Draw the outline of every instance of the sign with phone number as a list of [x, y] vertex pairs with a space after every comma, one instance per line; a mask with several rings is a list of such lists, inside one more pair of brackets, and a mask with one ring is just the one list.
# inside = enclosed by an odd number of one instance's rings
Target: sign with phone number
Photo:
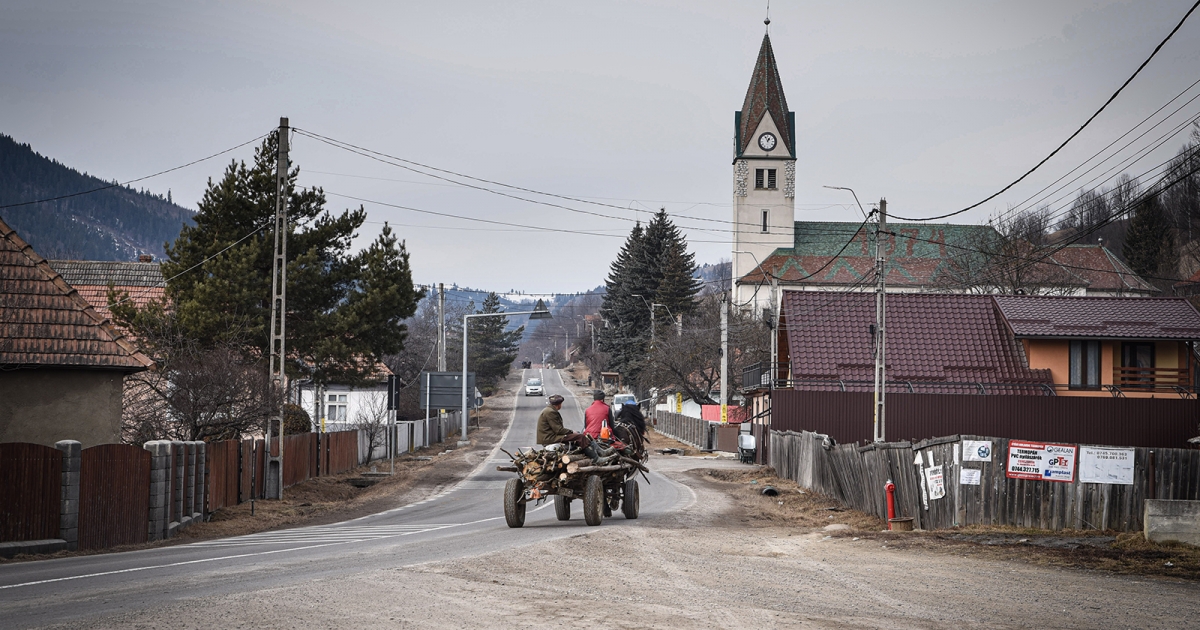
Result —
[[1007, 478], [1064, 482], [1074, 482], [1077, 446], [1072, 445], [1040, 443], [1011, 440], [1009, 444], [1006, 476]]

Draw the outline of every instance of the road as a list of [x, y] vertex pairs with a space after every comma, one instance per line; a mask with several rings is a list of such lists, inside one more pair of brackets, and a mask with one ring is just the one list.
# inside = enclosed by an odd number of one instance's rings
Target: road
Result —
[[[550, 502], [529, 510], [524, 529], [509, 529], [503, 521], [501, 488], [511, 474], [494, 471], [495, 466], [509, 461], [497, 448], [465, 479], [424, 501], [339, 524], [290, 529], [146, 550], [0, 565], [0, 616], [6, 629], [52, 625], [108, 625], [108, 618], [213, 596], [253, 594], [318, 579], [337, 578], [442, 560], [469, 557], [576, 535], [586, 528], [578, 508], [570, 522], [556, 521]], [[696, 499], [692, 490], [652, 472], [650, 485], [642, 484], [640, 518], [631, 522], [618, 513], [601, 527], [652, 527], [656, 517], [684, 508]], [[518, 395], [511, 424], [499, 442], [508, 451], [533, 445], [537, 416], [545, 404], [545, 398]], [[559, 393], [568, 399], [562, 411], [566, 428], [583, 431], [582, 409], [555, 370], [542, 373], [547, 395]], [[527, 370], [525, 376], [537, 376], [538, 370]]]

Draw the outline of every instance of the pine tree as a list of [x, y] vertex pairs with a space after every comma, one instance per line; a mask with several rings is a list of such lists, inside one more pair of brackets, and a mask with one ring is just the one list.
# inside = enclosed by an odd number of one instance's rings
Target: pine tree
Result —
[[[349, 248], [366, 216], [362, 207], [335, 215], [326, 210], [323, 190], [294, 188], [300, 170], [294, 166], [289, 174], [289, 226], [287, 272], [287, 348], [291, 373], [304, 374], [320, 383], [340, 382], [353, 383], [373, 373], [375, 360], [402, 350], [405, 330], [401, 321], [414, 313], [421, 293], [413, 286], [407, 250], [386, 224], [368, 248], [356, 253]], [[275, 175], [276, 138], [273, 133], [256, 151], [252, 166], [234, 161], [218, 182], [210, 181], [192, 225], [185, 226], [175, 242], [167, 246], [167, 260], [162, 263], [173, 322], [183, 336], [202, 347], [234, 344], [250, 355], [264, 357], [269, 351], [268, 340], [274, 241], [272, 230], [276, 194]], [[136, 323], [138, 315], [126, 312], [126, 318]]]
[[1170, 224], [1158, 195], [1149, 195], [1138, 206], [1130, 223], [1123, 248], [1123, 253], [1132, 270], [1156, 285], [1155, 277], [1170, 277], [1174, 275], [1178, 260]]
[[[512, 365], [518, 354], [520, 342], [524, 332], [524, 325], [512, 330], [506, 330], [508, 323], [507, 317], [479, 317], [471, 322], [469, 332], [469, 353], [468, 362], [471, 370], [475, 372], [477, 384], [485, 394], [510, 373]], [[500, 313], [500, 297], [493, 291], [484, 300], [478, 313]]]

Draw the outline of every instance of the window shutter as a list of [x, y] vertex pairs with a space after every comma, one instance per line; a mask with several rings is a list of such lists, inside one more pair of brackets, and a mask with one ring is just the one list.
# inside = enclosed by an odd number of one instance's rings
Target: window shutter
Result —
[[755, 182], [755, 187], [760, 189], [764, 188], [764, 169], [756, 169]]
[[776, 189], [776, 169], [768, 169], [767, 172], [767, 188], [772, 189]]

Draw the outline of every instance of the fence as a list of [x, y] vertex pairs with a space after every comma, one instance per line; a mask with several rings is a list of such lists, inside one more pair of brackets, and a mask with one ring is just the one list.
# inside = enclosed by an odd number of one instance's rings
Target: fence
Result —
[[147, 516], [149, 512], [151, 455], [147, 450], [132, 445], [106, 444], [83, 449], [80, 456], [80, 480], [78, 518], [78, 549], [96, 549], [147, 542]]
[[[1101, 483], [1082, 480], [1083, 450], [1100, 447], [1074, 444], [1073, 475], [1066, 481], [1010, 478], [1006, 472], [1011, 439], [965, 435], [939, 438], [916, 443], [902, 442], [871, 444], [861, 447], [851, 444], [834, 445], [826, 436], [810, 432], [772, 431], [769, 463], [782, 475], [855, 509], [887, 518], [885, 484], [890, 478], [896, 485], [896, 508], [898, 516], [913, 518], [916, 525], [929, 530], [976, 524], [1001, 525], [1047, 529], [1103, 529], [1141, 531], [1145, 499], [1200, 500], [1200, 451], [1183, 449], [1123, 448], [1129, 456], [1126, 483]], [[964, 442], [986, 445], [987, 462], [978, 454], [964, 455]]]
[[[207, 468], [209, 472], [208, 510], [212, 511], [221, 508], [236, 505], [240, 502], [242, 472], [239, 459], [241, 455], [242, 442], [237, 440], [229, 440], [207, 444]], [[244, 478], [249, 479], [248, 469]]]
[[321, 470], [322, 474], [338, 474], [352, 469], [358, 464], [359, 456], [359, 431], [347, 431], [325, 434], [322, 441], [322, 452], [325, 458]]
[[[890, 393], [887, 397], [886, 434], [891, 439], [921, 439], [944, 435], [977, 434], [1041, 441], [1176, 448], [1186, 447], [1188, 439], [1195, 436], [1200, 415], [1200, 401], [1193, 399], [994, 395]], [[780, 389], [772, 393], [772, 428], [779, 431], [813, 431], [831, 436], [839, 442], [870, 441], [873, 437], [873, 415], [872, 394], [862, 392], [801, 391]]]
[[654, 427], [657, 432], [702, 450], [708, 450], [712, 448], [712, 428], [716, 423], [676, 413], [663, 411], [656, 411], [654, 417]]
[[37, 444], [23, 443], [0, 444], [0, 504], [0, 541], [18, 541], [59, 539], [61, 498], [62, 452], [58, 449]]

